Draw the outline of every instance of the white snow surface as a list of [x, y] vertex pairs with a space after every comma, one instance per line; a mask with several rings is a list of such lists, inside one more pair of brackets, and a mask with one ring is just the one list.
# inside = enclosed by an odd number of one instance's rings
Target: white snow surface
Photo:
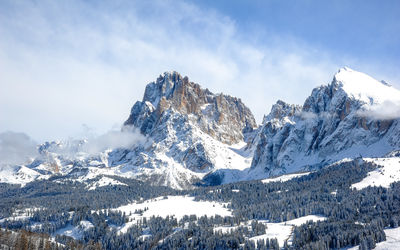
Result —
[[354, 183], [351, 187], [357, 189], [361, 189], [365, 188], [369, 186], [381, 186], [389, 189], [391, 183], [395, 182], [400, 181], [400, 157], [391, 157], [389, 158], [364, 158], [363, 160], [368, 162], [372, 162], [380, 166], [378, 168], [368, 173], [368, 176], [358, 183]]
[[[289, 245], [293, 242], [291, 241], [292, 237], [292, 233], [294, 226], [298, 226], [303, 224], [309, 221], [321, 221], [326, 219], [326, 217], [317, 215], [309, 215], [284, 222], [276, 223], [271, 223], [265, 220], [258, 220], [259, 223], [263, 223], [267, 226], [265, 234], [249, 238], [249, 240], [254, 241], [256, 244], [258, 240], [263, 239], [268, 239], [277, 238], [279, 245], [283, 246], [285, 240], [288, 240]], [[214, 232], [221, 232], [224, 234], [230, 233], [232, 231], [238, 228], [238, 226], [219, 226], [214, 228]], [[247, 226], [250, 230], [252, 220], [242, 224], [242, 226]]]
[[[378, 250], [396, 250], [400, 249], [400, 228], [398, 227], [399, 228], [394, 228], [384, 229], [384, 231], [386, 235], [386, 240], [382, 242], [377, 243], [375, 248], [373, 249]], [[348, 248], [348, 250], [358, 250], [359, 248], [359, 246], [355, 246], [355, 247]]]
[[15, 184], [19, 184], [23, 187], [24, 186], [28, 183], [33, 181], [39, 178], [46, 178], [50, 176], [42, 175], [36, 171], [26, 167], [26, 166], [22, 165], [20, 166], [8, 167], [0, 168], [0, 183], [2, 182], [6, 183]]
[[132, 203], [115, 209], [128, 214], [131, 212], [133, 213], [137, 209], [142, 209], [149, 208], [143, 214], [142, 216], [134, 215], [136, 219], [137, 218], [156, 216], [166, 217], [169, 216], [173, 216], [178, 219], [180, 219], [185, 215], [192, 215], [201, 216], [205, 215], [210, 216], [218, 215], [225, 216], [231, 216], [232, 214], [228, 209], [223, 207], [224, 204], [227, 205], [227, 203], [220, 203], [212, 201], [194, 201], [195, 197], [183, 196], [168, 196], [166, 197], [160, 197], [153, 199], [144, 201], [140, 203]]
[[[136, 202], [116, 208], [113, 210], [124, 212], [128, 215], [130, 221], [118, 229], [122, 233], [126, 233], [128, 228], [145, 217], [148, 218], [152, 216], [158, 216], [162, 217], [173, 216], [179, 220], [185, 215], [196, 215], [198, 218], [204, 215], [211, 216], [219, 215], [222, 216], [232, 216], [232, 212], [222, 206], [228, 204], [208, 201], [195, 201], [194, 197], [184, 196], [168, 196], [166, 197], [160, 197], [149, 200], [146, 200], [140, 203]], [[143, 214], [135, 214], [135, 210], [143, 210]]]
[[96, 188], [111, 185], [117, 185], [128, 186], [127, 184], [123, 183], [108, 177], [104, 176], [102, 176], [98, 181], [91, 183], [86, 187], [90, 190], [95, 190]]
[[[308, 221], [315, 221], [313, 222], [326, 220], [326, 217], [317, 215], [307, 215], [309, 216], [300, 217], [296, 219], [290, 220], [285, 222], [277, 223], [266, 223], [267, 227], [266, 232], [266, 234], [261, 235], [250, 238], [250, 240], [254, 241], [256, 244], [257, 240], [264, 239], [268, 239], [277, 238], [278, 242], [280, 246], [283, 246], [285, 240], [288, 240], [288, 245], [292, 245], [292, 234], [294, 226], [299, 226], [307, 222]], [[263, 221], [258, 221], [261, 222]]]
[[341, 84], [343, 89], [348, 95], [353, 97], [366, 103], [372, 105], [380, 104], [385, 101], [398, 102], [400, 101], [400, 91], [390, 86], [384, 84], [365, 74], [351, 69], [347, 67], [343, 67], [339, 71], [335, 76], [335, 79]]
[[400, 249], [400, 228], [395, 228], [393, 229], [385, 229], [384, 231], [386, 235], [386, 241], [381, 242], [376, 244], [375, 250], [395, 250]]

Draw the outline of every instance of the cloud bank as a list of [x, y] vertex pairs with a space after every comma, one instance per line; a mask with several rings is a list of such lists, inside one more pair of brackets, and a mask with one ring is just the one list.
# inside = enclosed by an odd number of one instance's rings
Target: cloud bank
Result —
[[396, 103], [391, 101], [384, 101], [384, 102], [380, 104], [374, 105], [365, 110], [359, 111], [358, 114], [359, 116], [366, 117], [376, 120], [391, 120], [400, 118], [400, 103]]
[[122, 148], [129, 149], [134, 146], [140, 145], [146, 143], [147, 141], [146, 137], [141, 134], [136, 128], [130, 127], [125, 126], [123, 130], [118, 131], [114, 130], [109, 131], [106, 133], [99, 136], [88, 139], [86, 143], [82, 145], [82, 151], [91, 154], [101, 152], [108, 149], [113, 150], [113, 149]]
[[[88, 138], [82, 139], [71, 139], [58, 142], [52, 142], [47, 145], [47, 151], [49, 152], [56, 153], [67, 158], [76, 158], [78, 154], [97, 154], [104, 151], [122, 148], [129, 149], [135, 146], [144, 145], [151, 142], [136, 129], [132, 127], [126, 126], [121, 130], [111, 130], [104, 134], [97, 136], [91, 134]], [[27, 134], [8, 131], [0, 134], [0, 170], [4, 170], [14, 166], [29, 163], [37, 157], [44, 156], [39, 154], [38, 146], [36, 142], [31, 139]]]
[[43, 144], [47, 152], [55, 153], [66, 158], [74, 158], [74, 159], [83, 154], [90, 154], [94, 155], [100, 153], [110, 150], [119, 149], [130, 149], [136, 146], [146, 145], [151, 142], [148, 138], [141, 134], [136, 128], [129, 126], [125, 126], [121, 129], [112, 129], [103, 134], [95, 135], [92, 130], [85, 125], [84, 128], [86, 133], [79, 138], [71, 138], [64, 140], [47, 143]]
[[0, 168], [4, 168], [6, 166], [14, 165], [18, 164], [22, 164], [33, 158], [37, 156], [37, 152], [36, 143], [27, 135], [23, 133], [19, 133], [8, 131], [9, 132], [0, 133]]

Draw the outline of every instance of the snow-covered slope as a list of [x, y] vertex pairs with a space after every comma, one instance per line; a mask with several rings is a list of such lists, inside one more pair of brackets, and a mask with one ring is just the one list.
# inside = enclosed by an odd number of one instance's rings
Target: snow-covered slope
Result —
[[20, 166], [8, 166], [1, 168], [0, 169], [0, 182], [8, 183], [13, 184], [20, 184], [21, 186], [25, 186], [26, 184], [39, 178], [44, 178], [49, 177], [38, 172], [23, 165]]
[[[274, 239], [275, 238], [277, 239], [280, 246], [283, 246], [285, 241], [287, 240], [289, 247], [292, 243], [292, 239], [293, 237], [292, 233], [295, 226], [299, 226], [309, 221], [314, 221], [314, 222], [326, 220], [326, 217], [318, 215], [309, 215], [301, 217], [295, 219], [278, 223], [272, 223], [266, 220], [258, 220], [257, 222], [266, 225], [266, 230], [265, 234], [260, 235], [249, 238], [249, 240], [254, 242], [256, 245], [258, 240]], [[234, 230], [237, 230], [238, 226], [219, 226], [214, 228], [214, 232], [219, 232], [223, 234], [227, 234]], [[247, 226], [251, 231], [251, 224], [254, 220], [249, 220], [249, 221], [242, 223], [241, 226]]]
[[365, 188], [369, 186], [380, 186], [384, 187], [389, 188], [391, 183], [400, 181], [400, 157], [389, 157], [385, 158], [364, 158], [363, 161], [375, 163], [378, 167], [377, 169], [368, 173], [368, 176], [361, 181], [352, 185], [352, 188], [359, 189]]
[[262, 125], [252, 143], [255, 148], [250, 174], [251, 178], [263, 172], [271, 174], [288, 173], [312, 167], [321, 166], [348, 157], [379, 157], [400, 147], [400, 122], [395, 112], [377, 115], [377, 111], [387, 107], [391, 110], [396, 110], [400, 105], [400, 91], [365, 74], [343, 67], [335, 76], [331, 84], [315, 88], [302, 107], [288, 104], [281, 101], [274, 105], [270, 114], [266, 116]]
[[289, 247], [292, 243], [293, 237], [292, 233], [295, 226], [299, 226], [309, 221], [314, 221], [314, 222], [326, 220], [326, 217], [317, 215], [310, 215], [306, 216], [291, 220], [279, 223], [269, 223], [262, 221], [258, 221], [267, 225], [267, 229], [266, 230], [266, 234], [261, 235], [250, 238], [250, 240], [255, 242], [256, 244], [258, 240], [267, 239], [271, 239], [276, 238], [280, 246], [284, 245], [285, 240], [287, 239]]
[[[400, 227], [396, 228], [390, 228], [384, 229], [385, 234], [386, 236], [386, 240], [378, 243], [376, 245], [375, 250], [396, 250], [400, 249]], [[360, 249], [359, 246], [355, 246], [355, 247], [348, 248], [347, 250], [356, 250]]]
[[194, 197], [184, 196], [165, 196], [143, 201], [139, 203], [136, 202], [116, 208], [115, 211], [120, 211], [126, 214], [130, 214], [128, 222], [123, 225], [118, 229], [120, 233], [126, 233], [131, 226], [144, 218], [149, 218], [152, 216], [158, 216], [162, 217], [173, 216], [179, 220], [186, 215], [195, 215], [199, 217], [206, 215], [207, 216], [213, 216], [217, 215], [224, 216], [232, 216], [231, 211], [224, 207], [225, 203], [212, 202], [208, 201], [195, 201]]

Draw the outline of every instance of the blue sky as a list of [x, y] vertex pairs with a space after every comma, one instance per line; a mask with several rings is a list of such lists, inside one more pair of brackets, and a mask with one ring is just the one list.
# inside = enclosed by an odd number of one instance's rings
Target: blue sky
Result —
[[400, 32], [400, 1], [186, 1], [4, 1], [0, 5], [0, 132], [8, 130], [23, 132], [40, 141], [82, 136], [89, 131], [99, 134], [119, 127], [127, 117], [134, 102], [141, 99], [147, 83], [156, 79], [159, 74], [166, 71], [175, 70], [214, 92], [221, 92], [240, 97], [251, 109], [259, 122], [277, 100], [281, 99], [290, 103], [302, 104], [311, 91], [313, 87], [330, 82], [335, 72], [342, 66], [347, 66], [388, 82], [400, 89]]
[[347, 55], [366, 60], [376, 60], [380, 63], [387, 61], [400, 63], [400, 20], [399, 16], [400, 6], [400, 1], [353, 1], [340, 0], [332, 1], [283, 1], [275, 0], [269, 1], [255, 0], [250, 2], [238, 0], [234, 1], [214, 1], [206, 0], [201, 2], [204, 8], [216, 9], [222, 14], [233, 17], [238, 28], [244, 33], [249, 29], [255, 29], [263, 33], [263, 38], [259, 42], [268, 42], [267, 34], [293, 38], [319, 49], [328, 51], [333, 54]]

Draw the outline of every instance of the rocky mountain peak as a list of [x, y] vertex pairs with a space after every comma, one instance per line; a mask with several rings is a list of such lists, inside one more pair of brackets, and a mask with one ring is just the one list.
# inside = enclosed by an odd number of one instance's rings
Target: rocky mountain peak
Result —
[[143, 134], [149, 134], [161, 120], [161, 118], [166, 111], [171, 111], [187, 117], [191, 122], [197, 126], [204, 132], [224, 143], [233, 144], [243, 140], [243, 133], [250, 131], [257, 126], [254, 118], [250, 110], [244, 105], [240, 99], [226, 95], [220, 94], [213, 94], [207, 89], [203, 89], [199, 84], [189, 81], [188, 77], [183, 77], [178, 73], [174, 71], [164, 73], [154, 82], [149, 83], [146, 87], [142, 102], [137, 102], [132, 108], [131, 113], [124, 125], [133, 125], [139, 128]]
[[[380, 119], [367, 115], [370, 110], [379, 110], [381, 104], [392, 107], [400, 102], [400, 92], [396, 89], [380, 82], [363, 73], [344, 67], [335, 74], [331, 83], [313, 89], [311, 94], [304, 103], [303, 107], [297, 110], [289, 105], [279, 101], [273, 107], [270, 114], [265, 119], [263, 125], [260, 129], [255, 141], [257, 145], [253, 158], [252, 167], [261, 166], [268, 171], [288, 172], [299, 169], [299, 167], [315, 166], [346, 157], [353, 157], [360, 153], [370, 156], [380, 156], [399, 146], [395, 139], [399, 133], [398, 120]], [[282, 116], [286, 119], [276, 120], [278, 119]]]
[[278, 100], [272, 107], [270, 113], [263, 118], [263, 124], [273, 119], [281, 120], [285, 117], [289, 117], [293, 116], [300, 111], [302, 107], [299, 105], [289, 104], [281, 100]]
[[358, 111], [361, 109], [367, 110], [377, 106], [385, 102], [394, 103], [400, 103], [400, 91], [365, 74], [351, 69], [347, 67], [342, 68], [335, 74], [331, 83], [327, 85], [323, 85], [314, 89], [311, 94], [306, 100], [303, 106], [303, 111], [317, 114], [324, 114], [337, 115], [342, 120], [350, 114]]

